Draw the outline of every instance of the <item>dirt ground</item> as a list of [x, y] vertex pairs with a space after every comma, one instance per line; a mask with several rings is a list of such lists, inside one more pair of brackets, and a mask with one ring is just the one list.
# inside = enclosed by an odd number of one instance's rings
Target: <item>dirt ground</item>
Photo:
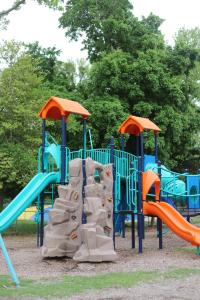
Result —
[[[101, 273], [111, 272], [146, 271], [167, 271], [173, 268], [177, 268], [200, 269], [200, 257], [193, 252], [187, 251], [187, 249], [191, 245], [175, 236], [172, 232], [168, 232], [163, 239], [164, 250], [158, 250], [158, 240], [156, 237], [155, 229], [148, 229], [145, 238], [143, 245], [143, 254], [138, 254], [137, 243], [136, 244], [136, 249], [131, 249], [130, 234], [128, 232], [126, 238], [116, 237], [116, 250], [118, 254], [118, 261], [114, 263], [77, 263], [70, 259], [56, 259], [44, 260], [41, 258], [40, 251], [36, 246], [36, 236], [22, 237], [6, 237], [5, 241], [17, 273], [19, 276], [29, 278], [56, 278], [66, 274], [71, 275], [82, 275], [89, 276]], [[79, 300], [114, 299], [118, 300], [127, 299], [200, 299], [200, 277], [197, 275], [191, 275], [186, 278], [169, 280], [163, 279], [148, 283], [140, 284], [134, 287], [126, 289], [122, 288], [118, 288], [101, 291], [95, 291], [89, 292], [83, 295], [78, 295], [67, 299]], [[8, 273], [7, 269], [0, 251], [0, 274], [4, 275]]]

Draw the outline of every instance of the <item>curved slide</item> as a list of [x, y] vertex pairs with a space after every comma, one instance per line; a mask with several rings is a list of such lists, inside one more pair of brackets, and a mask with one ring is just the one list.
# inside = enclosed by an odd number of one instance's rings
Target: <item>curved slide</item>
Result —
[[39, 173], [32, 178], [32, 179], [25, 187], [14, 199], [0, 214], [0, 233], [1, 233], [7, 229], [21, 214], [39, 195], [50, 183], [55, 183], [58, 181], [59, 177], [59, 173], [53, 172], [49, 173]]
[[200, 228], [198, 228], [188, 222], [179, 214], [177, 210], [172, 207], [172, 206], [165, 202], [143, 202], [143, 211], [145, 215], [157, 216], [158, 217], [177, 235], [183, 239], [189, 242], [193, 245], [195, 246], [199, 246], [200, 244]]

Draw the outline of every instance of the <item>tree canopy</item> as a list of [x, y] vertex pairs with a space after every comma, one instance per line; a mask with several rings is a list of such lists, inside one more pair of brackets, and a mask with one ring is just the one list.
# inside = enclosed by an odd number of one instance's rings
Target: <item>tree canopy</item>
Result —
[[[65, 29], [66, 36], [73, 40], [82, 39], [83, 46], [88, 52], [89, 63], [83, 60], [77, 62], [59, 60], [60, 50], [53, 47], [44, 48], [36, 42], [27, 45], [11, 41], [0, 45], [0, 59], [4, 67], [1, 72], [0, 81], [0, 96], [1, 122], [0, 135], [2, 142], [0, 148], [1, 165], [0, 172], [0, 196], [6, 192], [10, 195], [25, 184], [36, 170], [37, 154], [37, 149], [41, 142], [40, 137], [40, 122], [36, 115], [45, 100], [52, 95], [67, 98], [81, 102], [92, 113], [89, 123], [92, 133], [94, 147], [105, 147], [111, 135], [116, 136], [116, 147], [119, 147], [119, 136], [116, 130], [123, 120], [130, 114], [147, 117], [156, 123], [162, 130], [159, 140], [159, 158], [164, 164], [179, 171], [189, 168], [191, 172], [198, 170], [200, 153], [199, 136], [200, 113], [199, 109], [200, 97], [200, 28], [189, 29], [182, 28], [176, 35], [173, 46], [168, 45], [165, 41], [160, 29], [163, 20], [159, 17], [152, 14], [140, 20], [134, 16], [134, 10], [129, 0], [99, 0], [37, 1], [41, 4], [45, 4], [52, 8], [58, 8], [61, 4], [63, 9], [60, 21], [60, 26]], [[68, 146], [72, 149], [77, 149], [82, 146], [82, 131], [79, 118], [72, 116], [68, 125]], [[60, 122], [48, 122], [48, 128], [59, 142]], [[153, 136], [145, 133], [145, 153], [153, 153]], [[127, 151], [134, 152], [133, 140], [127, 138]], [[15, 3], [20, 7], [20, 0]]]
[[[188, 159], [191, 155], [194, 141], [198, 133], [199, 115], [199, 110], [196, 104], [200, 96], [199, 91], [199, 46], [200, 38], [198, 29], [190, 30], [181, 29], [176, 35], [174, 47], [167, 45], [159, 28], [164, 20], [152, 14], [140, 20], [134, 16], [131, 3], [127, 0], [119, 1], [115, 0], [98, 2], [94, 0], [86, 1], [68, 0], [59, 24], [66, 30], [66, 36], [74, 40], [82, 37], [83, 47], [88, 50], [88, 56], [92, 64], [87, 83], [85, 97], [89, 99], [95, 99], [95, 104], [97, 108], [105, 97], [112, 103], [114, 98], [120, 103], [123, 113], [148, 117], [156, 122], [162, 129], [159, 145], [161, 158], [168, 166], [183, 169], [187, 167]], [[147, 152], [151, 152], [153, 144], [150, 137], [146, 137]], [[104, 123], [102, 129], [106, 132], [111, 129]], [[93, 103], [87, 102], [88, 108], [93, 107]], [[197, 165], [197, 160], [193, 165]]]

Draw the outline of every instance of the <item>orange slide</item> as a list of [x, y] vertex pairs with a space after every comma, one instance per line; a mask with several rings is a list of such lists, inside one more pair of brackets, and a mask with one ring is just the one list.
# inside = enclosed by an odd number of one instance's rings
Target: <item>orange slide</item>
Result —
[[183, 218], [179, 212], [167, 203], [165, 202], [143, 202], [143, 211], [145, 215], [157, 216], [158, 217], [177, 235], [183, 239], [189, 242], [193, 245], [195, 246], [199, 246], [200, 244], [200, 228], [198, 228], [188, 222]]

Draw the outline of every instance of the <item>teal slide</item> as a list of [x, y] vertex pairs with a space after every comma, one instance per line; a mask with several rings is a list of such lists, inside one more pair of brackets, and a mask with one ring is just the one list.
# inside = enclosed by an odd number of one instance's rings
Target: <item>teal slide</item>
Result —
[[59, 181], [59, 173], [53, 172], [49, 173], [39, 173], [32, 178], [32, 179], [25, 187], [14, 199], [3, 211], [0, 215], [0, 233], [1, 233], [7, 229], [21, 214], [39, 195], [50, 183], [55, 183]]

